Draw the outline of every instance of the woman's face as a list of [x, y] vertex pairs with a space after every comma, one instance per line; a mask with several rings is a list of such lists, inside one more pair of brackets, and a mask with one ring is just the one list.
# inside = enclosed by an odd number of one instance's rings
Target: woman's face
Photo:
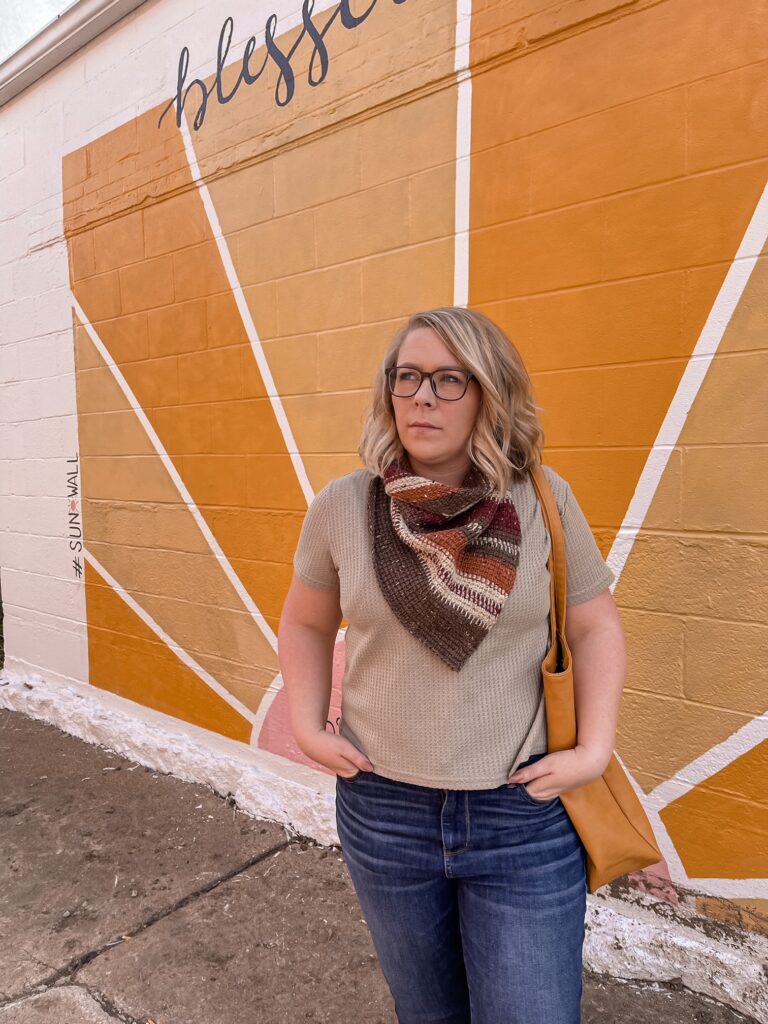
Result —
[[[414, 472], [431, 479], [457, 486], [461, 484], [472, 462], [465, 448], [475, 425], [481, 402], [481, 386], [472, 378], [463, 397], [455, 401], [438, 399], [431, 387], [429, 378], [424, 377], [416, 394], [411, 397], [391, 396], [399, 438], [408, 453]], [[446, 368], [468, 370], [450, 351], [440, 337], [430, 327], [419, 327], [410, 331], [401, 345], [396, 360], [398, 366], [407, 365], [426, 372]], [[416, 421], [429, 423], [434, 429], [418, 429], [412, 425]]]

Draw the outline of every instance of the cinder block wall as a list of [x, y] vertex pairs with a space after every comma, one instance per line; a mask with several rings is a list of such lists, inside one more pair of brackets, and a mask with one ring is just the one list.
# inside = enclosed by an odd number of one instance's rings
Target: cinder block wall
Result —
[[768, 767], [765, 669], [755, 667], [754, 653], [768, 634], [766, 592], [759, 582], [766, 572], [766, 369], [765, 334], [768, 114], [764, 4], [671, 3], [587, 6], [577, 24], [573, 8], [528, 9], [529, 16], [511, 22], [509, 4], [475, 4], [472, 26], [473, 65], [470, 302], [501, 321], [525, 352], [544, 412], [549, 461], [572, 482], [602, 549], [620, 576], [615, 592], [628, 635], [631, 662], [623, 704], [617, 748], [657, 814], [671, 876], [731, 897], [744, 910], [765, 913], [768, 813], [762, 785]]
[[[569, 479], [618, 578], [615, 594], [629, 638], [630, 664], [617, 745], [663, 841], [665, 860], [636, 885], [674, 903], [681, 888], [694, 893], [695, 909], [761, 935], [768, 916], [766, 682], [760, 642], [766, 640], [766, 361], [768, 90], [765, 2], [564, 3], [379, 0], [356, 25], [349, 4], [329, 4], [312, 19], [328, 50], [325, 76], [306, 29], [291, 58], [292, 86], [264, 44], [264, 22], [273, 7], [281, 19], [274, 44], [287, 54], [302, 32], [299, 4], [276, 1], [265, 14], [235, 1], [232, 40], [216, 85], [216, 54], [223, 13], [212, 1], [192, 13], [178, 0], [143, 7], [1, 109], [0, 323], [2, 327], [2, 571], [7, 670], [57, 695], [70, 688], [102, 705], [259, 766], [272, 779], [330, 789], [332, 779], [295, 748], [280, 687], [275, 636], [303, 514], [316, 490], [355, 466], [362, 418], [383, 347], [410, 311], [464, 301], [496, 318], [519, 346], [534, 377], [546, 433], [546, 461]], [[343, 630], [337, 646], [331, 719], [338, 714], [344, 655]], [[179, 53], [189, 50], [187, 77], [175, 95]], [[129, 750], [132, 727], [115, 733]]]

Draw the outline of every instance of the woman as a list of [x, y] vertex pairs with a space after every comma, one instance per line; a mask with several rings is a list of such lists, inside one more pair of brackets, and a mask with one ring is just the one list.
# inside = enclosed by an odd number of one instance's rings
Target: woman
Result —
[[[567, 481], [544, 466], [561, 514], [567, 547], [567, 636], [574, 663], [578, 734], [576, 748], [549, 754], [540, 666], [549, 644], [549, 537], [527, 468], [539, 461], [542, 438], [529, 376], [515, 347], [489, 318], [469, 310], [449, 306], [413, 315], [385, 353], [359, 451], [365, 467], [331, 481], [313, 499], [302, 528], [279, 632], [279, 655], [294, 736], [305, 754], [336, 773], [336, 820], [341, 847], [401, 1024], [577, 1024], [580, 1020], [586, 900], [586, 853], [558, 795], [602, 775], [613, 751], [626, 658], [621, 622], [609, 588], [615, 576], [606, 565]], [[348, 620], [340, 734], [326, 731], [334, 644], [342, 615]]]

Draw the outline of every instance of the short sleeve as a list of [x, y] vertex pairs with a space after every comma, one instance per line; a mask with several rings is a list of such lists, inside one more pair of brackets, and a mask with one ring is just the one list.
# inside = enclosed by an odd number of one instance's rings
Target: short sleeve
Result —
[[569, 484], [565, 484], [565, 500], [562, 512], [562, 519], [566, 550], [566, 606], [581, 603], [591, 599], [610, 587], [616, 578], [615, 574], [607, 565], [598, 547], [588, 522]]
[[330, 507], [331, 499], [330, 491], [331, 483], [316, 494], [309, 506], [303, 522], [293, 562], [294, 572], [303, 582], [318, 589], [333, 590], [339, 586], [337, 567], [332, 554], [330, 533], [331, 515]]

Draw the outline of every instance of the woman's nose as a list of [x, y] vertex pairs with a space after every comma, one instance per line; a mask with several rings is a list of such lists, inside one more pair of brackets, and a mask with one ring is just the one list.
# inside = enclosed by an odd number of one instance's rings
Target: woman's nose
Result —
[[430, 378], [426, 377], [423, 377], [420, 385], [413, 398], [423, 400], [423, 397], [434, 398], [434, 393], [431, 386]]

